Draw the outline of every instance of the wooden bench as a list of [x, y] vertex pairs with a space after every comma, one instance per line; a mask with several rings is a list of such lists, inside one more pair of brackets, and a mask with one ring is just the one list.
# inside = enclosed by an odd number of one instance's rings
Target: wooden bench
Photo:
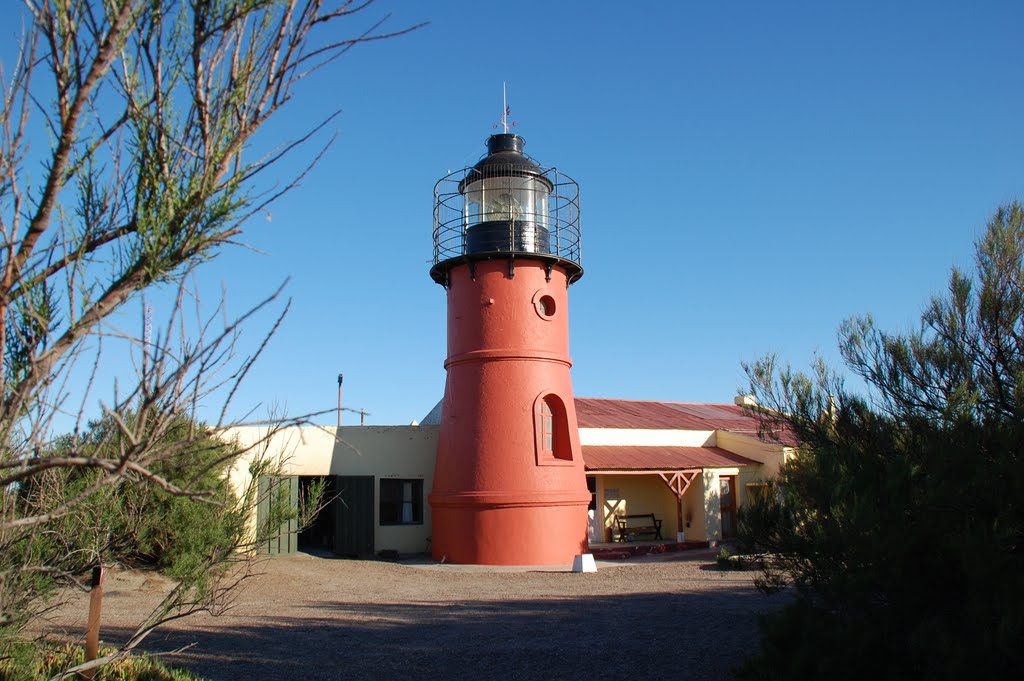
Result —
[[662, 540], [661, 528], [662, 520], [657, 518], [652, 514], [616, 515], [615, 520], [617, 526], [619, 542], [625, 542], [640, 536], [651, 536], [656, 540]]

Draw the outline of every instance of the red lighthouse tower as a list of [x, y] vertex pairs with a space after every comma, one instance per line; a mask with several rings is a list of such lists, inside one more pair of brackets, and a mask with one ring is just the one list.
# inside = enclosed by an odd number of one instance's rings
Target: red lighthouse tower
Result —
[[587, 550], [587, 509], [590, 497], [586, 484], [573, 399], [568, 348], [568, 286], [581, 277], [578, 188], [574, 181], [553, 169], [542, 168], [523, 153], [524, 140], [515, 134], [493, 134], [487, 141], [488, 153], [474, 166], [445, 176], [435, 186], [433, 280], [447, 289], [448, 337], [447, 376], [431, 503], [433, 511], [432, 557], [458, 563], [505, 565], [563, 565]]

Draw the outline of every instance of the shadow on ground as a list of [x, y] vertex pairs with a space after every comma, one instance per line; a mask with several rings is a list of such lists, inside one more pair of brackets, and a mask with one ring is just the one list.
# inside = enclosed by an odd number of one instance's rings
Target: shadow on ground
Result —
[[[611, 596], [492, 601], [420, 602], [382, 605], [329, 600], [309, 605], [307, 617], [275, 617], [272, 611], [238, 625], [239, 618], [210, 619], [192, 629], [153, 633], [144, 647], [151, 651], [165, 651], [195, 644], [188, 652], [167, 657], [170, 661], [217, 680], [250, 679], [573, 679], [617, 678], [728, 679], [730, 668], [751, 650], [756, 640], [755, 612], [775, 606], [753, 588], [721, 588], [711, 593], [645, 593]], [[106, 629], [104, 639], [113, 643], [128, 632]]]

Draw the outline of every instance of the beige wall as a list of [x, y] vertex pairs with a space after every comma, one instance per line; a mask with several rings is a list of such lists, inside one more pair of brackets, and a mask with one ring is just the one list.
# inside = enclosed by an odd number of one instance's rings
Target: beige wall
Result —
[[[427, 541], [431, 534], [432, 519], [430, 506], [426, 499], [432, 488], [438, 435], [438, 426], [405, 426], [371, 427], [352, 426], [342, 428], [331, 462], [331, 475], [376, 475], [374, 508], [375, 520], [375, 550], [395, 550], [401, 553], [422, 553], [428, 550]], [[423, 480], [423, 523], [419, 525], [379, 525], [379, 504], [380, 482], [382, 478]]]
[[710, 542], [718, 542], [721, 538], [720, 505], [718, 473], [713, 469], [704, 469], [702, 476], [702, 495], [704, 503], [704, 539]]
[[[676, 496], [657, 474], [610, 474], [597, 474], [599, 502], [603, 508], [603, 519], [606, 530], [604, 541], [612, 541], [618, 534], [608, 532], [614, 525], [613, 516], [617, 514], [624, 515], [654, 513], [656, 517], [662, 520], [662, 536], [665, 541], [673, 541], [678, 531]], [[705, 517], [703, 483], [699, 475], [690, 485], [683, 497], [684, 526], [688, 510], [690, 514], [690, 527], [684, 529], [687, 540], [704, 540]], [[618, 490], [618, 499], [613, 498], [608, 490]]]
[[[241, 462], [230, 475], [237, 490], [248, 484], [248, 461], [259, 455], [280, 463], [285, 475], [319, 476], [326, 475], [371, 475], [375, 477], [375, 549], [412, 553], [425, 551], [431, 531], [431, 508], [425, 500], [431, 489], [438, 434], [438, 426], [366, 426], [285, 428], [264, 444], [266, 428], [244, 427], [227, 430], [223, 435], [251, 448], [248, 459]], [[737, 506], [747, 503], [747, 485], [775, 475], [788, 449], [780, 445], [761, 442], [758, 438], [721, 431], [651, 431], [639, 429], [580, 429], [583, 444], [633, 444], [690, 446], [713, 445], [762, 463], [738, 468], [706, 469], [692, 482], [683, 499], [685, 537], [690, 540], [717, 541], [721, 539], [719, 487], [719, 475], [737, 475]], [[663, 539], [672, 540], [678, 530], [675, 497], [658, 475], [598, 474], [598, 506], [606, 529], [613, 525], [612, 515], [616, 512], [623, 514], [652, 513], [662, 520]], [[379, 526], [379, 513], [380, 478], [422, 479], [424, 488], [423, 525]], [[618, 490], [618, 507], [608, 507], [608, 489]], [[612, 535], [605, 530], [604, 542]]]
[[[624, 515], [653, 513], [662, 520], [662, 536], [667, 541], [674, 539], [678, 528], [675, 496], [657, 474], [597, 474], [599, 501], [602, 507], [606, 542], [618, 536], [607, 531], [614, 526], [613, 515], [618, 514]], [[684, 534], [688, 541], [710, 541], [717, 542], [721, 540], [721, 502], [719, 494], [719, 477], [736, 476], [737, 505], [743, 505], [745, 497], [744, 481], [760, 478], [754, 466], [729, 468], [705, 469], [692, 482], [683, 497]]]
[[[268, 429], [260, 427], [238, 427], [224, 432], [223, 437], [234, 440], [250, 450], [248, 456], [237, 465], [231, 474], [236, 489], [243, 489], [249, 480], [249, 462], [256, 457], [262, 457], [279, 464], [284, 475], [313, 476], [339, 475], [374, 476], [374, 497], [375, 551], [391, 549], [404, 553], [419, 553], [427, 550], [427, 540], [431, 532], [431, 513], [426, 498], [431, 489], [438, 434], [437, 426], [352, 426], [348, 427], [295, 427], [282, 429], [264, 443]], [[379, 525], [379, 498], [381, 478], [423, 479], [423, 523], [419, 525]]]
[[743, 482], [746, 476], [753, 476], [757, 474], [748, 470], [754, 466], [747, 467], [704, 469], [702, 479], [703, 483], [704, 515], [705, 525], [703, 539], [712, 542], [717, 542], [722, 540], [720, 485], [720, 477], [734, 476], [736, 480], [736, 499], [737, 511], [744, 502], [744, 495]]
[[686, 539], [693, 541], [707, 541], [707, 526], [708, 528], [706, 505], [706, 490], [705, 477], [703, 473], [693, 480], [684, 497], [684, 524], [689, 517], [689, 526], [684, 529]]
[[780, 466], [784, 461], [786, 454], [789, 448], [777, 443], [766, 443], [753, 436], [743, 435], [726, 431], [716, 431], [717, 446], [728, 451], [759, 462], [763, 465], [758, 467], [760, 476], [764, 479], [774, 477], [778, 472]]
[[598, 477], [603, 481], [603, 490], [600, 500], [603, 501], [605, 533], [605, 541], [612, 541], [618, 534], [610, 531], [614, 529], [614, 515], [621, 515], [653, 513], [657, 518], [662, 519], [662, 537], [667, 540], [675, 536], [675, 521], [676, 511], [675, 497], [657, 475], [602, 475]]

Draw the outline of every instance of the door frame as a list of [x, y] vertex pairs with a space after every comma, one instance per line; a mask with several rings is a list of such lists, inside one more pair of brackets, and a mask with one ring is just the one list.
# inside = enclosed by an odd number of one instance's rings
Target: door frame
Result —
[[[733, 475], [719, 476], [720, 523], [721, 533], [722, 539], [731, 539], [736, 536], [737, 506], [737, 495], [736, 480], [737, 476]], [[732, 502], [727, 505], [721, 493], [723, 483], [728, 485], [729, 498]], [[729, 516], [730, 521], [727, 526], [726, 519]]]

